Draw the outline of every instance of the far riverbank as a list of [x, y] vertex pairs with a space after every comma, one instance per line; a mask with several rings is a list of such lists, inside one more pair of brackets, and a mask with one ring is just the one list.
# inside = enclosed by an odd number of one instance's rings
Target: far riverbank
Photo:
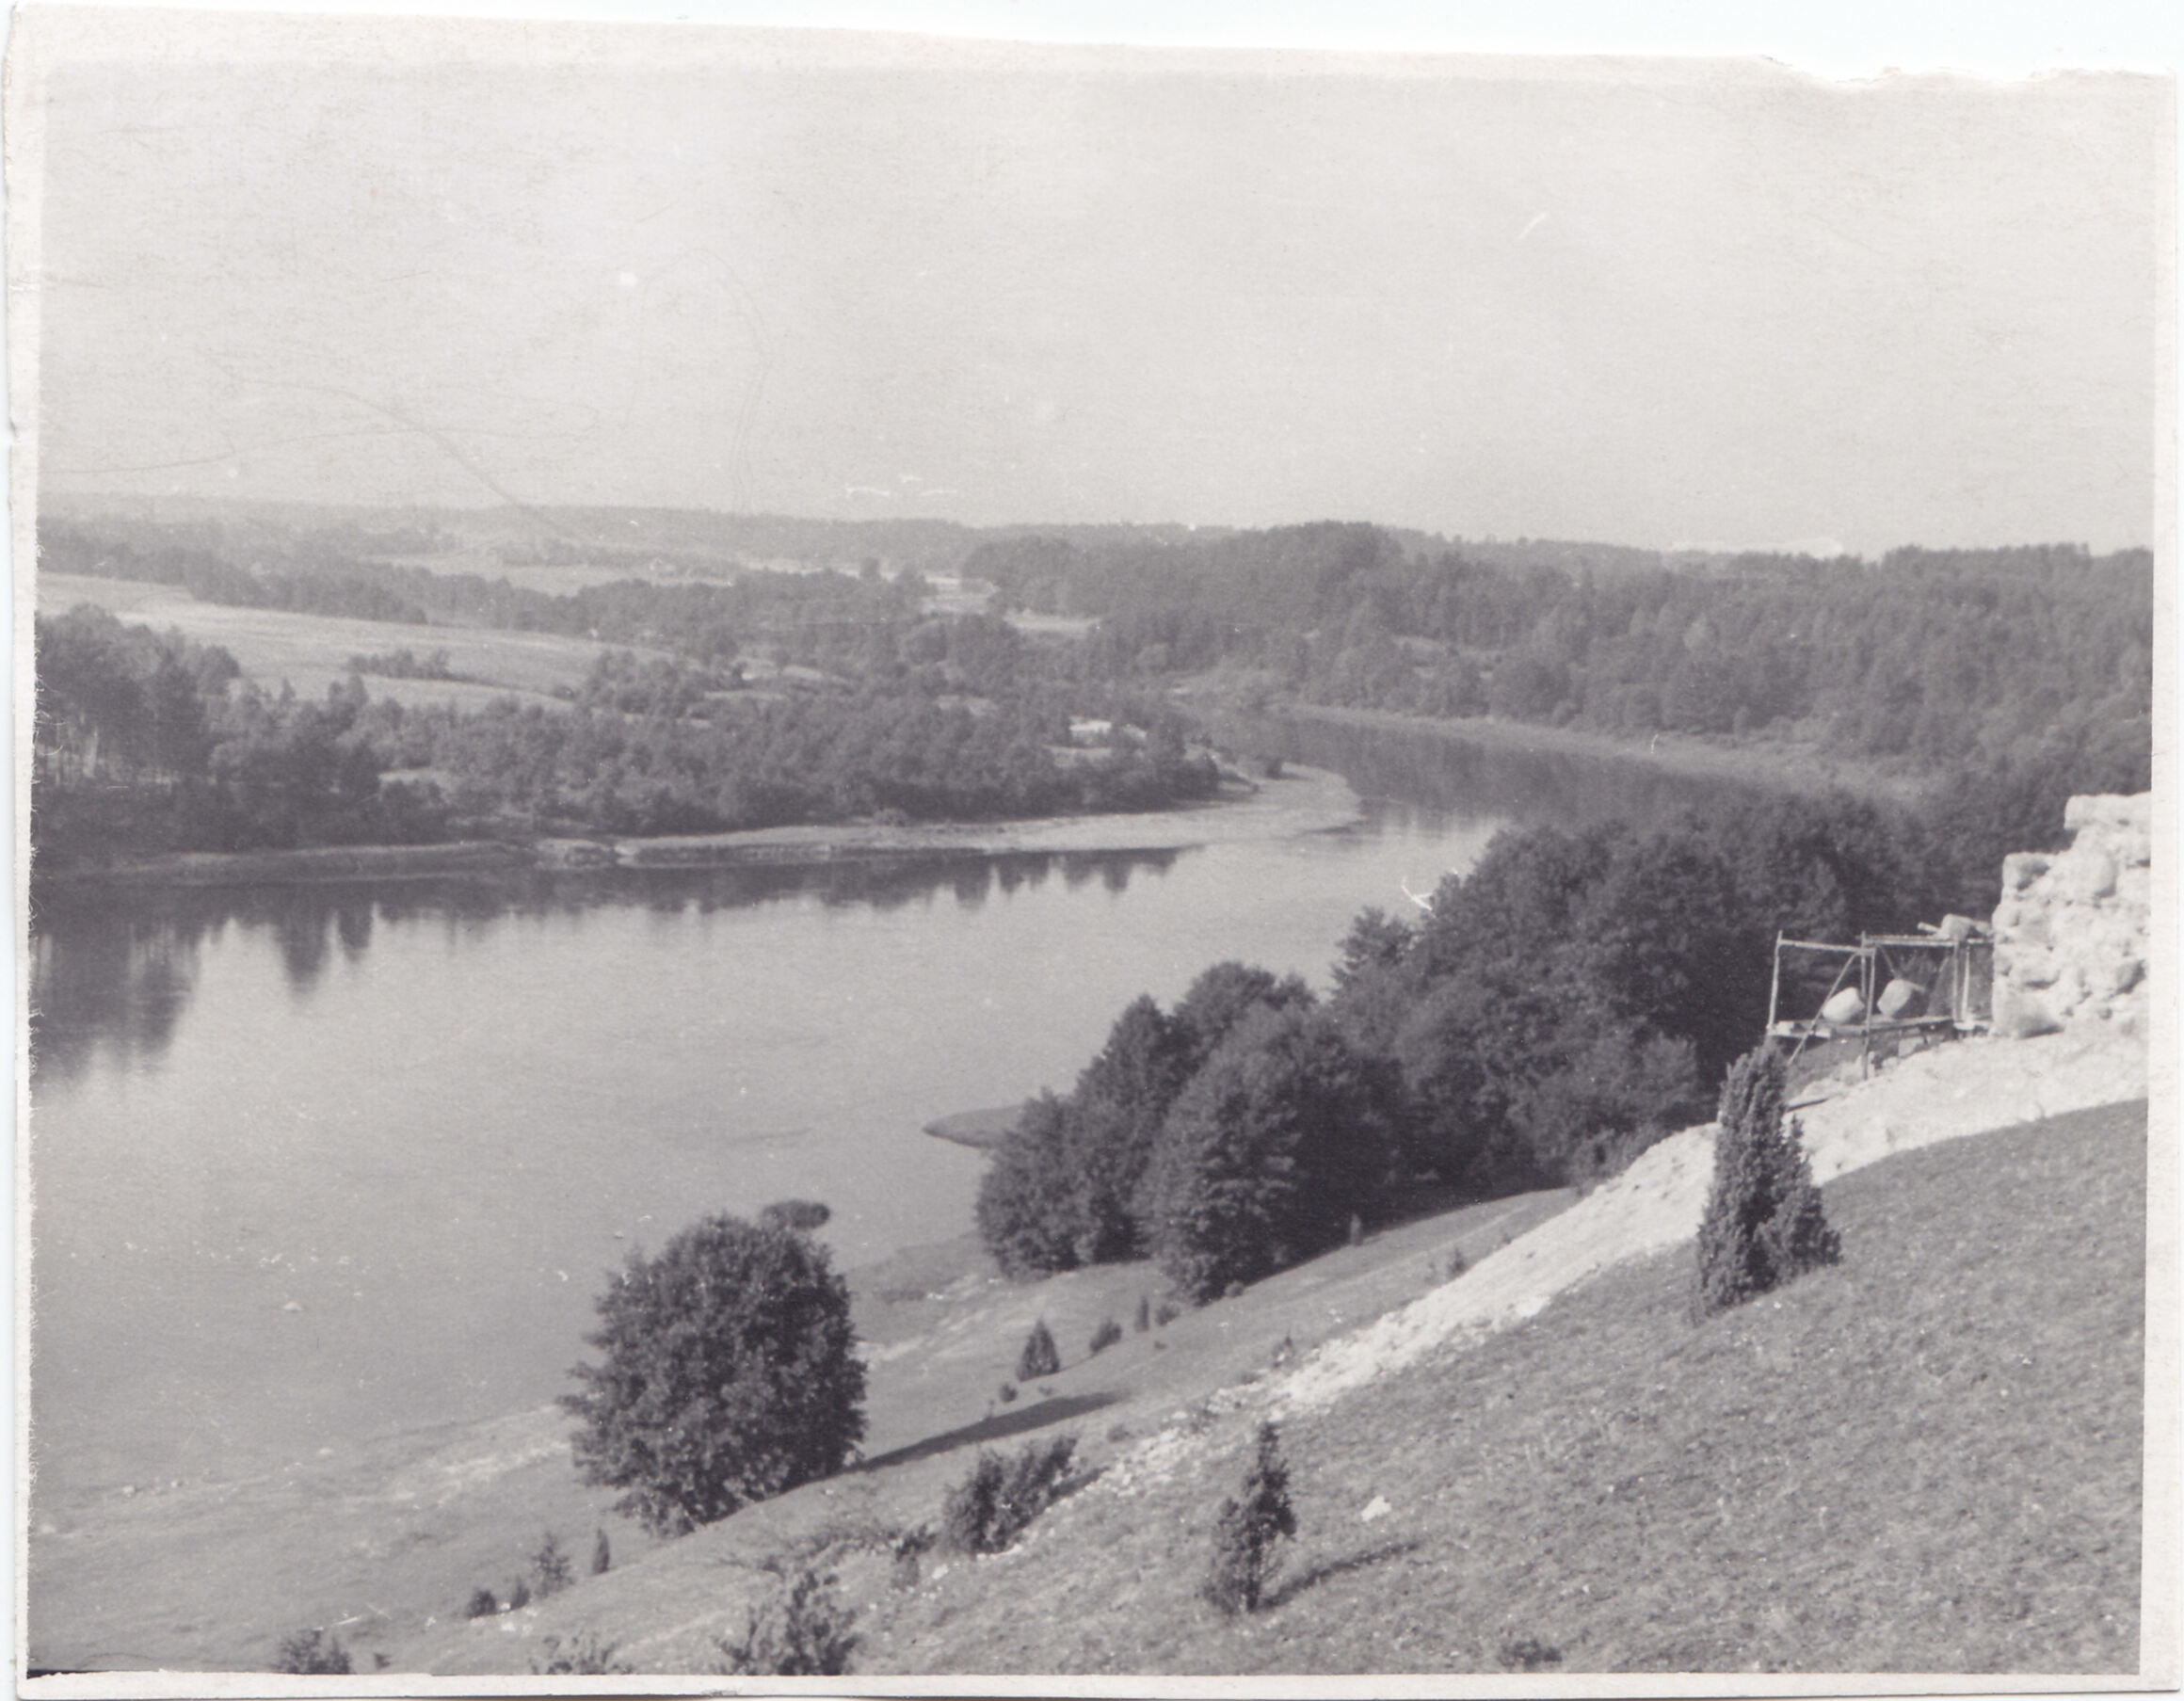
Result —
[[1699, 735], [1669, 731], [1629, 739], [1601, 732], [1490, 717], [1436, 718], [1382, 710], [1286, 702], [1267, 709], [1266, 717], [1430, 736], [1511, 754], [1584, 756], [1645, 764], [1694, 778], [1809, 793], [1841, 790], [1878, 801], [1913, 804], [1925, 793], [1925, 781], [1869, 764], [1826, 755], [1808, 745], [1770, 741], [1717, 741]]
[[478, 841], [412, 845], [330, 846], [238, 853], [177, 853], [93, 867], [34, 872], [40, 884], [200, 887], [498, 874], [525, 868], [597, 871], [747, 865], [797, 866], [883, 860], [975, 859], [1040, 853], [1119, 854], [1162, 851], [1337, 830], [1362, 819], [1358, 796], [1339, 774], [1291, 765], [1277, 779], [1226, 779], [1217, 799], [1174, 810], [976, 823], [805, 825], [720, 833], [650, 837], [542, 838], [528, 842]]

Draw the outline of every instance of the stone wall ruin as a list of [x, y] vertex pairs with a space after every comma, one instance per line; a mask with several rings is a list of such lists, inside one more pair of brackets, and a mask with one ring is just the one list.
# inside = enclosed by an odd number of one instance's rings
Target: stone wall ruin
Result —
[[2065, 826], [2073, 836], [2069, 848], [2055, 853], [2017, 853], [2004, 859], [2001, 901], [1994, 914], [1995, 955], [1994, 1019], [1997, 1033], [2021, 1037], [2105, 1024], [2117, 1033], [2140, 1036], [2145, 1033], [2150, 916], [2151, 796], [2144, 794], [2073, 796], [2065, 809]]

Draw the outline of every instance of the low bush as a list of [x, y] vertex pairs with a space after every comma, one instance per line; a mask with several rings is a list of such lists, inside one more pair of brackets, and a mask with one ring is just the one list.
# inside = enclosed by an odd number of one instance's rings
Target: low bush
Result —
[[551, 1634], [540, 1639], [545, 1661], [533, 1660], [530, 1671], [535, 1675], [554, 1676], [575, 1675], [631, 1675], [635, 1667], [613, 1659], [619, 1644], [601, 1642], [596, 1635], [564, 1639]]
[[1089, 1355], [1096, 1356], [1122, 1339], [1123, 1333], [1121, 1326], [1113, 1318], [1107, 1318], [1099, 1324], [1092, 1336], [1089, 1344]]
[[1013, 1382], [1004, 1381], [997, 1388], [997, 1399], [1002, 1404], [1012, 1404], [1018, 1396], [1018, 1388]]
[[1563, 1656], [1560, 1650], [1535, 1637], [1527, 1637], [1505, 1640], [1498, 1650], [1498, 1661], [1505, 1671], [1536, 1672], [1562, 1665]]
[[501, 1610], [501, 1603], [491, 1589], [481, 1586], [471, 1596], [464, 1609], [464, 1616], [468, 1619], [476, 1619], [498, 1614]]
[[513, 1613], [529, 1605], [532, 1598], [532, 1594], [527, 1579], [518, 1578], [511, 1584], [506, 1604], [506, 1610]]
[[715, 1645], [725, 1660], [720, 1674], [738, 1676], [828, 1677], [845, 1674], [859, 1640], [851, 1631], [855, 1614], [834, 1595], [834, 1576], [805, 1567], [790, 1578], [763, 1608], [750, 1612], [741, 1639], [718, 1639]]
[[1135, 1332], [1142, 1333], [1147, 1332], [1151, 1325], [1149, 1297], [1141, 1293], [1134, 1314], [1133, 1326]]
[[1154, 1322], [1156, 1326], [1164, 1326], [1181, 1314], [1178, 1307], [1171, 1303], [1164, 1301], [1154, 1313]]
[[1256, 1611], [1266, 1599], [1266, 1586], [1275, 1570], [1274, 1544], [1296, 1533], [1296, 1520], [1287, 1494], [1288, 1469], [1281, 1456], [1275, 1424], [1262, 1421], [1259, 1428], [1253, 1465], [1246, 1476], [1242, 1498], [1225, 1500], [1216, 1517], [1213, 1561], [1204, 1592], [1208, 1599], [1227, 1615]]
[[1076, 1438], [1073, 1434], [1029, 1444], [1012, 1459], [982, 1449], [968, 1478], [949, 1492], [942, 1513], [941, 1540], [955, 1551], [974, 1555], [1003, 1551], [1056, 1499], [1073, 1460]]
[[353, 1672], [350, 1656], [339, 1638], [314, 1628], [299, 1631], [284, 1639], [280, 1645], [274, 1670], [283, 1674], [305, 1675], [349, 1675]]
[[1016, 1381], [1023, 1383], [1057, 1373], [1061, 1367], [1056, 1344], [1045, 1322], [1041, 1319], [1036, 1322], [1021, 1349], [1016, 1370]]
[[539, 1598], [547, 1597], [568, 1587], [573, 1581], [573, 1566], [556, 1533], [549, 1531], [531, 1557], [531, 1572], [537, 1582], [537, 1594]]
[[763, 1228], [782, 1228], [800, 1233], [813, 1232], [830, 1220], [830, 1207], [820, 1201], [798, 1198], [789, 1198], [767, 1205], [761, 1211], [758, 1221]]
[[937, 1538], [930, 1527], [922, 1525], [900, 1533], [890, 1545], [891, 1558], [891, 1581], [896, 1589], [914, 1589], [921, 1580], [923, 1555], [935, 1546]]
[[594, 1546], [589, 1567], [592, 1575], [601, 1575], [607, 1572], [611, 1565], [611, 1548], [607, 1534], [602, 1526], [596, 1530]]

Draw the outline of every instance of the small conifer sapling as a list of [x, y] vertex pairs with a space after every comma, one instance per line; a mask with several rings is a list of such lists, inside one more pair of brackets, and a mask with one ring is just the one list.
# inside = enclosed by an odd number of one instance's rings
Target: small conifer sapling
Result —
[[1258, 1431], [1254, 1462], [1246, 1476], [1242, 1498], [1225, 1500], [1216, 1519], [1213, 1564], [1205, 1588], [1206, 1597], [1226, 1614], [1258, 1611], [1276, 1567], [1275, 1545], [1296, 1533], [1296, 1519], [1288, 1497], [1288, 1468], [1281, 1455], [1276, 1425], [1261, 1421]]
[[573, 1567], [568, 1553], [563, 1549], [556, 1533], [549, 1531], [531, 1558], [532, 1573], [537, 1581], [537, 1596], [542, 1599], [568, 1587], [573, 1581]]
[[1036, 1322], [1021, 1349], [1016, 1370], [1016, 1379], [1020, 1384], [1056, 1374], [1061, 1368], [1057, 1347], [1044, 1319]]
[[1839, 1261], [1839, 1239], [1824, 1219], [1820, 1190], [1813, 1180], [1798, 1123], [1784, 1121], [1785, 1067], [1779, 1051], [1765, 1046], [1739, 1059], [1726, 1075], [1721, 1099], [1712, 1184], [1697, 1241], [1696, 1286], [1692, 1306], [1697, 1322], [1777, 1288], [1812, 1269]]

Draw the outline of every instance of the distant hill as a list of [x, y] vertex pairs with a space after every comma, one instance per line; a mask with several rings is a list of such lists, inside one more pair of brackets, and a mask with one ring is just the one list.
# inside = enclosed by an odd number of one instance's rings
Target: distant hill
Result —
[[[442, 532], [446, 547], [624, 554], [648, 551], [711, 554], [750, 561], [856, 569], [867, 560], [930, 572], [952, 572], [980, 542], [1038, 538], [1061, 539], [1084, 549], [1210, 543], [1247, 529], [1227, 525], [1018, 522], [977, 527], [939, 519], [908, 517], [850, 521], [689, 508], [556, 505], [402, 506], [309, 504], [190, 496], [88, 495], [74, 492], [41, 498], [44, 514], [72, 521], [120, 519], [168, 525], [215, 524], [236, 531], [397, 533], [417, 530]], [[1729, 554], [1662, 551], [1595, 541], [1448, 538], [1414, 529], [1386, 527], [1406, 555], [1425, 560], [1453, 550], [1473, 562], [1512, 569], [1549, 568], [1575, 577], [1666, 570], [1712, 571], [1737, 559]]]

